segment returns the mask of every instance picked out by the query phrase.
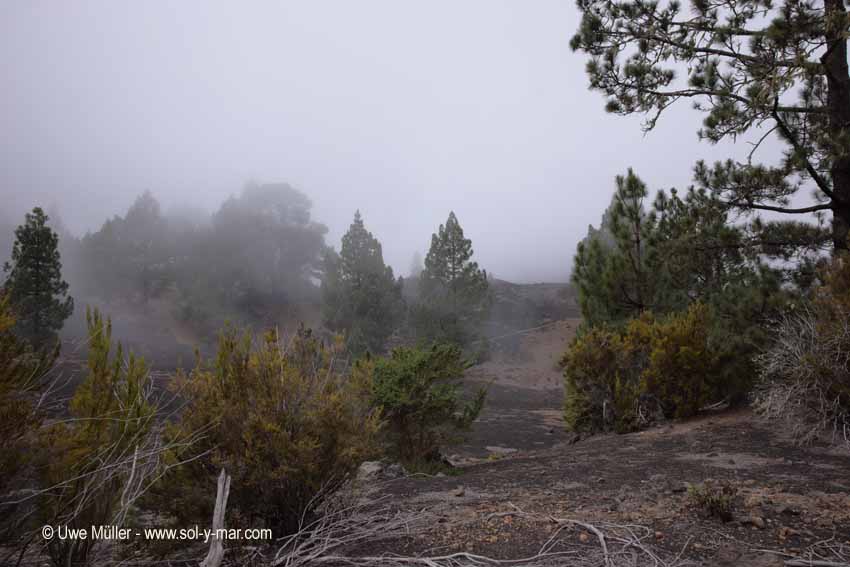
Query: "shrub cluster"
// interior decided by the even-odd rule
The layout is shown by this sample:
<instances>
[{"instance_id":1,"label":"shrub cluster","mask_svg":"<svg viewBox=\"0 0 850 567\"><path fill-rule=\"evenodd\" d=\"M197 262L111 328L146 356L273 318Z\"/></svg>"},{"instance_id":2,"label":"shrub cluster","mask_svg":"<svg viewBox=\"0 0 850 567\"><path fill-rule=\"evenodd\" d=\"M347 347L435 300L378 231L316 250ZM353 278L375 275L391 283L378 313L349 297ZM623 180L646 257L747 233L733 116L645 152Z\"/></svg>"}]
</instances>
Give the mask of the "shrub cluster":
<instances>
[{"instance_id":1,"label":"shrub cluster","mask_svg":"<svg viewBox=\"0 0 850 567\"><path fill-rule=\"evenodd\" d=\"M39 457L43 462L39 469L41 486L46 487L38 499L39 521L49 525L66 525L70 528L87 528L97 525L121 524L135 501L145 489L152 472L158 465L159 436L156 425L157 406L152 398L150 376L144 361L130 353L126 358L120 343L113 349L110 323L96 311L87 311L88 343L87 375L70 400L67 418L50 422L42 431L41 440L44 448ZM93 539L55 538L49 541L47 548L54 565L83 565L96 541Z\"/></svg>"},{"instance_id":2,"label":"shrub cluster","mask_svg":"<svg viewBox=\"0 0 850 567\"><path fill-rule=\"evenodd\" d=\"M341 338L328 346L303 327L288 342L272 331L257 340L251 332L228 326L220 335L216 356L211 361L200 358L191 372L178 372L172 383L174 399L164 400L144 361L113 342L110 322L96 311L88 312L88 371L66 405L50 416L37 403L55 354L34 353L11 332L15 319L7 302L0 299L0 429L6 438L0 455L5 474L0 485L0 506L28 520L25 525L0 525L3 539L26 546L41 525L66 525L73 529L99 525L134 525L146 510L169 516L181 526L204 524L213 516L215 479L223 467L232 479L227 513L228 527L269 527L277 536L289 535L314 517L364 460L376 457L383 451L416 467L440 463L440 448L457 440L478 416L484 400L483 390L466 402L458 384L467 366L459 347L398 348L387 358L365 357L348 369ZM55 539L45 543L45 551L55 566L87 565L105 554L122 553L120 546L99 546L95 539Z\"/></svg>"},{"instance_id":3,"label":"shrub cluster","mask_svg":"<svg viewBox=\"0 0 850 567\"><path fill-rule=\"evenodd\" d=\"M203 430L203 439L191 447L191 454L173 455L176 460L194 458L175 470L168 482L161 485L163 502L182 523L211 517L215 495L210 490L221 467L233 477L227 515L235 525L270 527L277 536L290 533L321 504L324 496L332 493L364 460L374 455L380 424L378 412L368 406L371 376L360 366L349 376L339 370L336 363L340 345L328 347L303 328L285 345L276 332L269 332L257 343L250 333L228 328L220 336L216 360L207 363L200 361L191 373L178 375L176 385L186 402L180 422L173 427L171 434L186 437Z\"/></svg>"},{"instance_id":4,"label":"shrub cluster","mask_svg":"<svg viewBox=\"0 0 850 567\"><path fill-rule=\"evenodd\" d=\"M633 430L659 417L678 418L694 415L713 395L721 395L728 386L718 379L718 350L711 332L712 316L707 306L695 302L685 311L658 318L648 312L630 321L622 331L601 326L592 328L576 338L561 361L565 375L565 421L569 429L575 431L614 430L620 432Z\"/></svg>"}]
</instances>

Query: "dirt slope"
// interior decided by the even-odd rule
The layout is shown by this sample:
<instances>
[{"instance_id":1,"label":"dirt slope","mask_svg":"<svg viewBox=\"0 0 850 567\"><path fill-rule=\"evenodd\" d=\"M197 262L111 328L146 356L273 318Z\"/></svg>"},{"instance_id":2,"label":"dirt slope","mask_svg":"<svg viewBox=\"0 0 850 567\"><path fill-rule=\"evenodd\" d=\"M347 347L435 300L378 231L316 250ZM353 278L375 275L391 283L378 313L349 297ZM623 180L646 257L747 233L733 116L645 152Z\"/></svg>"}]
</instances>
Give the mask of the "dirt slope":
<instances>
[{"instance_id":1,"label":"dirt slope","mask_svg":"<svg viewBox=\"0 0 850 567\"><path fill-rule=\"evenodd\" d=\"M518 347L509 354L497 352L492 359L469 370L466 377L470 389L485 387L488 392L486 406L465 443L451 450L461 462L469 462L519 451L547 448L566 438L561 417L563 397L563 381L558 362L576 330L579 319L551 322L539 329L505 338L517 341Z\"/></svg>"},{"instance_id":2,"label":"dirt slope","mask_svg":"<svg viewBox=\"0 0 850 567\"><path fill-rule=\"evenodd\" d=\"M466 551L507 559L534 555L553 535L565 550L597 545L583 529L560 529L545 517L573 518L601 525L629 525L649 531L652 547L695 565L782 565L783 556L753 550L768 549L798 557L813 545L835 545L850 553L850 451L796 447L775 428L744 410L715 414L630 435L599 435L571 444L563 429L560 414L563 392L556 362L574 332L577 320L560 322L524 336L518 355L482 364L469 372L470 386L489 384L488 405L465 444L455 449L462 466L458 476L404 478L386 483L379 492L390 496L399 508L429 514L427 533L388 544L387 551L410 553L438 550L442 553ZM709 479L729 481L736 489L733 521L703 518L691 504L686 487ZM516 510L542 515L531 519Z\"/></svg>"},{"instance_id":3,"label":"dirt slope","mask_svg":"<svg viewBox=\"0 0 850 567\"><path fill-rule=\"evenodd\" d=\"M517 509L545 516L580 519L589 523L644 526L656 534L652 546L706 565L743 565L747 562L715 563L726 554L735 558L757 549L770 549L796 556L815 543L827 540L850 549L850 452L839 454L819 448L799 449L747 412L738 411L635 434L595 436L572 445L561 443L544 450L522 451L494 460L465 466L459 476L402 479L388 483L383 490L403 509L421 509L434 516L431 529L419 537L393 543L393 550L409 552L438 548L445 552L468 551L506 559L534 555L557 529L550 521L503 514ZM686 486L710 479L729 480L737 489L733 522L704 518L690 505ZM582 541L582 529L569 529L558 534L565 549Z\"/></svg>"}]
</instances>

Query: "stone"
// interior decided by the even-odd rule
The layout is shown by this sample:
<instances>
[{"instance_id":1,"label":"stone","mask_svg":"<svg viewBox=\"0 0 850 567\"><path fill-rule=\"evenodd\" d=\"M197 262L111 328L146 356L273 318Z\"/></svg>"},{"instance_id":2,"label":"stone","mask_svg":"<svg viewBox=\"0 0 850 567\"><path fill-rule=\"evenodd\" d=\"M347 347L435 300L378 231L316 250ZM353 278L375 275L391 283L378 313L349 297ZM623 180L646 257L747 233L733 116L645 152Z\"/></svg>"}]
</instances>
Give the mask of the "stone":
<instances>
[{"instance_id":1,"label":"stone","mask_svg":"<svg viewBox=\"0 0 850 567\"><path fill-rule=\"evenodd\" d=\"M783 526L779 529L778 536L780 540L785 540L798 534L799 533L795 530L787 526Z\"/></svg>"},{"instance_id":2,"label":"stone","mask_svg":"<svg viewBox=\"0 0 850 567\"><path fill-rule=\"evenodd\" d=\"M462 456L458 454L452 454L444 459L450 466L455 467L463 464L464 460Z\"/></svg>"},{"instance_id":3,"label":"stone","mask_svg":"<svg viewBox=\"0 0 850 567\"><path fill-rule=\"evenodd\" d=\"M750 523L754 526L759 529L764 529L766 524L765 525L765 521L762 517L758 516L753 516L749 518L749 523Z\"/></svg>"},{"instance_id":4,"label":"stone","mask_svg":"<svg viewBox=\"0 0 850 567\"><path fill-rule=\"evenodd\" d=\"M399 478L406 476L407 472L401 464L397 463L394 463L389 465L384 468L383 473L384 478L392 479Z\"/></svg>"},{"instance_id":5,"label":"stone","mask_svg":"<svg viewBox=\"0 0 850 567\"><path fill-rule=\"evenodd\" d=\"M384 467L382 463L378 461L366 461L361 464L358 470L357 475L358 480L363 480L377 477L383 469Z\"/></svg>"},{"instance_id":6,"label":"stone","mask_svg":"<svg viewBox=\"0 0 850 567\"><path fill-rule=\"evenodd\" d=\"M403 477L407 475L407 472L401 464L396 463L390 464L386 464L379 461L366 461L359 466L356 477L357 481L364 482L382 480L389 480Z\"/></svg>"}]
</instances>

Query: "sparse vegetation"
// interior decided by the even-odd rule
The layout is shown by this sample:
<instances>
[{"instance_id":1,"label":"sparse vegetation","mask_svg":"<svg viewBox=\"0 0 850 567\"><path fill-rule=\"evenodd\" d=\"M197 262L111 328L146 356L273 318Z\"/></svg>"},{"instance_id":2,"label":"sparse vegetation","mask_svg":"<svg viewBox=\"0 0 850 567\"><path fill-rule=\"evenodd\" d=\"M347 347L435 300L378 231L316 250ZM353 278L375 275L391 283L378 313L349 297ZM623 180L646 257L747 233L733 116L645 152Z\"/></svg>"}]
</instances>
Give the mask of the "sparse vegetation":
<instances>
[{"instance_id":1,"label":"sparse vegetation","mask_svg":"<svg viewBox=\"0 0 850 567\"><path fill-rule=\"evenodd\" d=\"M735 501L737 494L737 488L730 481L719 481L707 480L701 484L689 485L687 493L689 504L700 514L709 518L715 518L727 522L732 520L735 509Z\"/></svg>"}]
</instances>

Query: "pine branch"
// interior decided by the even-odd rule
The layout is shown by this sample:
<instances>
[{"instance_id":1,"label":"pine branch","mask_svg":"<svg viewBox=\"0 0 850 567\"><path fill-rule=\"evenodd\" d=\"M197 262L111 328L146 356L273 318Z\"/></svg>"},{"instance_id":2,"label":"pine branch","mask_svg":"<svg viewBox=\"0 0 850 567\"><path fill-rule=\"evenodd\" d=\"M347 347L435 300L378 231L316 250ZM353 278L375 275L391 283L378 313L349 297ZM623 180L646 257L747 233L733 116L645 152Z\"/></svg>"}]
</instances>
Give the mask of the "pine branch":
<instances>
[{"instance_id":1,"label":"pine branch","mask_svg":"<svg viewBox=\"0 0 850 567\"><path fill-rule=\"evenodd\" d=\"M831 199L834 199L833 193L826 182L817 171L811 163L802 147L785 122L781 119L778 109L778 97L775 97L772 115L782 133L792 146L798 155L802 156L805 161L805 168L817 185L820 190Z\"/></svg>"}]
</instances>

